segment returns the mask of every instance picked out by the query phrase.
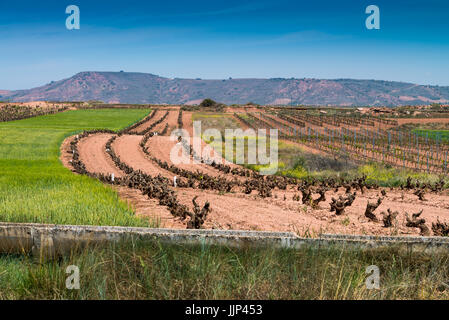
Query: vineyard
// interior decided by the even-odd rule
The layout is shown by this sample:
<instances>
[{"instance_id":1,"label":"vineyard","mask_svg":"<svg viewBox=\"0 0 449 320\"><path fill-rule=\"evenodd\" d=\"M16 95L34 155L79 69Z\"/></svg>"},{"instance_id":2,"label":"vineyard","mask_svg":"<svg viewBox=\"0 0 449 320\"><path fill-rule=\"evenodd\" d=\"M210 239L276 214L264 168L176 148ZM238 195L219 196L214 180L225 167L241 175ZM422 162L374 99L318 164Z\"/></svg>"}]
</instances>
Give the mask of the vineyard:
<instances>
[{"instance_id":1,"label":"vineyard","mask_svg":"<svg viewBox=\"0 0 449 320\"><path fill-rule=\"evenodd\" d=\"M209 158L191 148L192 141L180 136L169 137L174 130L181 128L192 134L192 120L210 121L204 128L216 126L281 128L281 139L310 148L315 147L315 141L299 140L294 128L302 128L302 137L312 125L308 119L268 112L241 114L231 110L227 113L198 114L176 108L160 108L147 109L102 109L69 111L0 124L0 219L7 222L158 227L199 229L291 231L310 238L326 233L347 234L449 236L449 202L445 180L422 180L410 177L398 188L379 186L362 175L350 178L346 176L296 179L278 175L266 176L216 157ZM199 298L215 298L226 299L237 296L250 299L333 298L404 298L443 297L438 286L446 281L447 257L434 255L430 258L426 255L395 250L343 250L331 247L310 248L306 246L293 250L276 250L270 247L233 249L211 246L168 245L159 243L133 241L108 248L92 248L51 262L37 263L29 257L2 255L0 297L33 299L37 296L52 299L100 299ZM382 283L386 290L364 290L365 265L378 265L382 271ZM66 265L78 265L89 272L83 274L81 290L66 290ZM199 163L176 164L171 161L170 152L176 146L185 151L190 159L197 159ZM292 278L292 269L297 273L310 275L298 281ZM240 293L236 288L253 288ZM297 118L295 127L287 124ZM380 127L377 120L373 129Z\"/></svg>"},{"instance_id":2,"label":"vineyard","mask_svg":"<svg viewBox=\"0 0 449 320\"><path fill-rule=\"evenodd\" d=\"M235 114L240 120L253 129L278 129L280 138L309 146L318 150L336 157L345 155L360 162L380 162L394 167L411 169L424 172L438 174L446 174L448 170L448 154L449 148L444 135L436 133L432 134L428 132L405 130L397 126L398 122L394 120L370 116L363 117L338 115L317 115L309 114L303 111L287 110Z\"/></svg>"},{"instance_id":3,"label":"vineyard","mask_svg":"<svg viewBox=\"0 0 449 320\"><path fill-rule=\"evenodd\" d=\"M449 227L447 223L449 202L445 193L446 182L441 179L432 183L410 178L398 189L386 188L369 181L363 175L355 178L296 179L278 175L264 176L255 171L236 165L221 158L204 158L192 148L192 141L180 136L174 139L169 136L173 130L182 128L192 133L192 112L174 108L159 108L150 112L145 118L119 131L103 130L87 131L69 139L62 151L67 160L62 162L77 173L97 179L116 188L124 196L134 190L143 195L134 205L143 207L142 203L152 203L152 210L140 214L153 216L162 221L162 225L178 228L193 228L246 229L309 232L316 233L321 231L342 233L449 235ZM391 134L389 149L408 150L408 145L399 145L401 131L393 131L396 122L372 117L353 120L343 116L324 116L308 117L292 111L259 113L251 112L243 114L232 112L221 117L235 117L241 123L253 128L276 128L280 130L280 138L337 155L343 150L352 155L365 150L376 160L376 153L384 149L379 144L384 136ZM191 160L191 163L174 164L170 157L171 149L180 146ZM386 158L394 164L393 158L389 153ZM423 143L423 137L415 137L419 143ZM207 114L199 118L208 119ZM367 161L361 154L360 160ZM440 150L445 150L440 143Z\"/></svg>"},{"instance_id":4,"label":"vineyard","mask_svg":"<svg viewBox=\"0 0 449 320\"><path fill-rule=\"evenodd\" d=\"M7 104L3 106L0 106L0 122L4 122L25 119L40 116L49 114L53 114L65 111L69 108L66 106L60 106L42 107L38 107L40 106L35 107L16 105L11 105Z\"/></svg>"},{"instance_id":5,"label":"vineyard","mask_svg":"<svg viewBox=\"0 0 449 320\"><path fill-rule=\"evenodd\" d=\"M190 110L186 108L160 106L152 109L138 108L97 109L60 112L39 116L35 113L31 119L3 123L0 148L4 172L2 188L5 199L2 203L4 221L113 225L158 225L171 228L294 231L302 234L337 233L448 235L449 203L446 193L447 181L435 174L446 173L446 156L448 149L445 139L436 134L427 134L398 124L399 119L327 111L263 108L246 110L229 108L221 112ZM345 157L360 163L372 161L423 172L402 180L398 188L379 184L362 173L355 174L297 178L280 174L263 176L254 168L237 165L219 155L206 154L193 148L193 141L181 135L170 136L174 130L181 129L193 136L193 121L203 121L203 130L216 127L221 133L227 128L279 129L282 161L283 141L330 158ZM60 159L64 165L78 176L62 171L55 160L58 153L54 145L62 142ZM190 161L186 163L174 163L171 156L173 149L183 153ZM107 209L115 200L110 197L117 193L126 204L114 204L114 216ZM26 203L14 200L29 190L35 190ZM84 175L89 183L83 188L78 180ZM4 108L3 118L10 115L11 108ZM87 213L88 208L96 208L97 214ZM289 151L294 161L297 148ZM30 205L34 198L41 199L37 205ZM102 185L111 186L101 191L97 189ZM202 150L210 145L201 141ZM40 186L45 186L47 192L39 191ZM51 141L52 145L46 146L44 141ZM18 211L23 211L24 215L14 215ZM46 178L48 174L53 177L51 182ZM429 172L431 179L424 178ZM98 190L91 194L87 190ZM50 207L43 203L53 203Z\"/></svg>"}]
</instances>

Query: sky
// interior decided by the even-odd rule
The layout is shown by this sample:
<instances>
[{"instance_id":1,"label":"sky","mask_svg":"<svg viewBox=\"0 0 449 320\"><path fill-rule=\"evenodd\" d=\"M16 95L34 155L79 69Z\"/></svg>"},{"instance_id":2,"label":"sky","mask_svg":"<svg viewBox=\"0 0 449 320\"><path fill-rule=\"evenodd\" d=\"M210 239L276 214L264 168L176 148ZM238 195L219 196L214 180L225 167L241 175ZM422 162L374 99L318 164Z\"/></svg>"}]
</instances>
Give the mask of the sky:
<instances>
[{"instance_id":1,"label":"sky","mask_svg":"<svg viewBox=\"0 0 449 320\"><path fill-rule=\"evenodd\" d=\"M0 90L27 89L72 76L81 71L122 71L151 73L166 77L214 79L233 78L316 78L333 79L344 78L401 81L423 84L449 86L449 0L373 0L367 1L351 0L274 0L239 0L191 1L81 0L31 1L0 1ZM380 30L367 30L365 21L369 15L364 12L369 5L377 5L380 10ZM80 10L80 30L66 29L66 8L70 5L77 5Z\"/></svg>"}]
</instances>

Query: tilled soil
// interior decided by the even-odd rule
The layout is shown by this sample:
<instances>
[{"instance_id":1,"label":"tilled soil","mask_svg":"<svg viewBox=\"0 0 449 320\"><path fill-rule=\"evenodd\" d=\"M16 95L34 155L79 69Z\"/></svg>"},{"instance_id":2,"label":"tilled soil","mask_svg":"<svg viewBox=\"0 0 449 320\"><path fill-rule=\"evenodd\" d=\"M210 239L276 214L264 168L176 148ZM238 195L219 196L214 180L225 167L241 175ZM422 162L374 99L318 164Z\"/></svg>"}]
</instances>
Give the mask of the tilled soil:
<instances>
[{"instance_id":1,"label":"tilled soil","mask_svg":"<svg viewBox=\"0 0 449 320\"><path fill-rule=\"evenodd\" d=\"M416 196L406 194L403 201L401 197L401 193L397 191L389 193L381 205L375 212L378 218L382 220L381 212L389 208L400 213L397 219L397 225L391 228L384 228L381 222L375 224L363 216L368 202L377 202L379 192L370 190L363 195L358 195L352 206L347 208L344 215L338 216L329 211L331 198L344 194L343 188L339 193L331 192L326 193L327 201L321 203L317 210L292 199L295 192L291 190L287 191L274 191L274 198L262 199L254 193L250 196L242 194L219 194L215 192L200 192L199 201L211 201L212 212L206 222L205 226L210 228L248 230L273 231L292 231L301 234L317 235L321 233L356 234L387 235L419 235L419 229L405 227L405 211L410 215L424 209L422 217L426 219L429 226L439 218L444 221L449 219L449 203L447 195L429 195L429 201L425 202L416 201ZM183 190L178 193L179 198L187 202L190 197L198 195L197 191ZM315 199L319 195L314 195Z\"/></svg>"},{"instance_id":2,"label":"tilled soil","mask_svg":"<svg viewBox=\"0 0 449 320\"><path fill-rule=\"evenodd\" d=\"M155 163L146 157L140 146L140 143L142 139L142 136L134 135L124 135L119 137L113 142L112 147L113 149L123 162L130 166L136 170L140 170L145 173L152 176L156 176L159 174L170 179L172 179L174 175L168 171L161 168Z\"/></svg>"},{"instance_id":3,"label":"tilled soil","mask_svg":"<svg viewBox=\"0 0 449 320\"><path fill-rule=\"evenodd\" d=\"M206 150L206 148L211 151L205 156L205 157L217 163L221 163L229 166L233 168L235 167L239 167L239 166L233 163L228 161L215 152L213 152L213 148L210 147L204 140L200 139L201 149L201 151ZM190 139L190 145L193 146L194 141L194 137L192 117L192 112L183 112L182 120L183 122L183 129L185 129L189 135Z\"/></svg>"},{"instance_id":4,"label":"tilled soil","mask_svg":"<svg viewBox=\"0 0 449 320\"><path fill-rule=\"evenodd\" d=\"M170 135L172 131L178 127L178 119L179 111L169 111L169 113L166 119L161 124L157 125L154 131L159 132L163 131L167 123L169 128L167 134L168 135Z\"/></svg>"},{"instance_id":5,"label":"tilled soil","mask_svg":"<svg viewBox=\"0 0 449 320\"><path fill-rule=\"evenodd\" d=\"M116 189L121 199L128 203L135 211L137 216L146 219L150 219L159 223L159 225L163 228L182 229L186 229L185 223L179 220L175 220L167 208L159 205L157 200L153 199L149 199L148 197L143 195L139 190L129 188L121 186L113 187Z\"/></svg>"},{"instance_id":6,"label":"tilled soil","mask_svg":"<svg viewBox=\"0 0 449 320\"><path fill-rule=\"evenodd\" d=\"M205 223L204 228L244 230L291 231L301 234L314 236L323 233L390 235L419 235L419 229L405 227L405 213L413 214L421 210L429 228L439 217L441 221L449 221L449 198L446 192L442 194L426 194L427 201L421 201L410 191L386 190L387 194L382 204L374 213L382 220L381 212L389 209L400 212L396 224L390 228L384 228L381 222L376 223L369 220L363 215L368 202L376 202L381 190L367 190L364 195L359 192L352 206L348 207L343 215L337 216L329 210L331 198L344 194L344 189L340 188L339 192L331 191L326 192L326 201L320 203L318 208L314 209L294 200L293 196L300 193L291 186L285 191L273 189L273 197L264 199L257 195L256 191L249 195L237 192L224 193L215 191L180 188L176 189L179 201L192 208L192 199L197 196L200 206L209 200L212 210ZM80 157L90 172L109 174L113 173L118 177L124 174L116 167L105 150L106 142L113 136L110 134L95 134L81 140L78 146ZM175 228L186 228L186 222L173 218L166 207L160 206L157 201L142 195L140 191L123 187L115 187L122 199L128 202L135 210L137 215L159 220L162 227ZM124 135L117 138L112 147L121 160L130 166L153 176L160 174L172 179L173 174L161 168L144 154L139 146L142 136ZM151 155L170 164L170 151L177 142L166 136L156 136L149 139L148 145ZM177 166L194 172L198 170L213 176L220 176L224 174L205 164L181 164ZM67 152L70 147L70 137L62 144L61 161L70 169L70 156ZM184 127L191 132L191 113L183 113ZM172 122L177 115L168 116ZM227 175L227 179L234 179L233 175ZM319 194L314 194L312 198L317 198Z\"/></svg>"},{"instance_id":7,"label":"tilled soil","mask_svg":"<svg viewBox=\"0 0 449 320\"><path fill-rule=\"evenodd\" d=\"M148 121L145 122L131 131L132 132L141 132L148 128L149 127L154 123L162 118L165 113L161 110L156 110L154 115L153 118Z\"/></svg>"},{"instance_id":8,"label":"tilled soil","mask_svg":"<svg viewBox=\"0 0 449 320\"><path fill-rule=\"evenodd\" d=\"M171 151L176 149L181 150L182 147L183 146L176 141L172 141L171 137L163 136L155 136L148 140L147 146L151 155L160 160L166 162L171 165L174 164L178 167L182 169L187 170L194 172L200 171L201 172L215 177L219 176L223 176L223 173L206 164L202 163L195 163L191 157L185 157L187 163L176 163L175 157L172 160ZM181 152L179 152L179 156L181 157Z\"/></svg>"},{"instance_id":9,"label":"tilled soil","mask_svg":"<svg viewBox=\"0 0 449 320\"><path fill-rule=\"evenodd\" d=\"M398 122L398 125L409 124L419 124L438 123L449 123L449 118L393 118L389 120L394 120Z\"/></svg>"},{"instance_id":10,"label":"tilled soil","mask_svg":"<svg viewBox=\"0 0 449 320\"><path fill-rule=\"evenodd\" d=\"M116 167L114 163L110 157L106 152L106 144L113 134L94 134L96 135L91 135L86 138L81 140L78 145L78 149L80 154L80 160L85 164L86 168L89 172L96 173L100 173L105 175L109 175L113 173L116 177L120 177L124 175L122 171Z\"/></svg>"}]
</instances>

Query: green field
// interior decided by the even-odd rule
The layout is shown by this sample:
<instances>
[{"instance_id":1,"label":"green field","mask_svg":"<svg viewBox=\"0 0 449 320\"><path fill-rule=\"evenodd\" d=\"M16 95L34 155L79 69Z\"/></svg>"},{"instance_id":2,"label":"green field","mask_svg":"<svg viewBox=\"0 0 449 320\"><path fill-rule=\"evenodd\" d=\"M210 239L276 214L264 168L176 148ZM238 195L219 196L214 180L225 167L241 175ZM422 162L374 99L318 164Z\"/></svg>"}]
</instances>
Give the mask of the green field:
<instances>
[{"instance_id":1,"label":"green field","mask_svg":"<svg viewBox=\"0 0 449 320\"><path fill-rule=\"evenodd\" d=\"M449 130L442 130L424 129L416 129L412 132L420 136L425 138L428 137L429 139L436 140L436 139L443 142L448 142L449 140Z\"/></svg>"},{"instance_id":2,"label":"green field","mask_svg":"<svg viewBox=\"0 0 449 320\"><path fill-rule=\"evenodd\" d=\"M24 222L62 224L93 225L145 226L149 223L135 217L132 208L120 200L116 192L111 188L93 179L83 176L76 175L62 165L59 159L61 142L67 137L85 130L98 129L106 129L119 130L145 117L150 111L141 109L104 109L100 110L78 110L5 123L0 123L0 222Z\"/></svg>"}]
</instances>

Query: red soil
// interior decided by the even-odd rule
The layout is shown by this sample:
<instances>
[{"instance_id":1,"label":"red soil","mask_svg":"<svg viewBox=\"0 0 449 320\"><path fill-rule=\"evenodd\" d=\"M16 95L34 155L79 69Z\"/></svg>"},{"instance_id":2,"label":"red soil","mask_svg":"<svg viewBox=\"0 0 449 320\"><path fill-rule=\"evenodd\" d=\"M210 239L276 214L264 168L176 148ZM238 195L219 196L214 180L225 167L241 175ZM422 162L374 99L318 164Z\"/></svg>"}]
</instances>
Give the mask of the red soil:
<instances>
[{"instance_id":1,"label":"red soil","mask_svg":"<svg viewBox=\"0 0 449 320\"><path fill-rule=\"evenodd\" d=\"M143 131L149 127L154 123L162 118L165 113L166 112L164 112L160 110L156 110L155 113L155 114L151 120L145 122L136 128L132 130L130 131L138 133Z\"/></svg>"},{"instance_id":2,"label":"red soil","mask_svg":"<svg viewBox=\"0 0 449 320\"><path fill-rule=\"evenodd\" d=\"M169 127L167 134L168 135L170 135L171 132L178 127L178 122L179 110L174 110L176 111L170 111L169 114L163 124L161 132L164 129L166 124L168 123Z\"/></svg>"},{"instance_id":3,"label":"red soil","mask_svg":"<svg viewBox=\"0 0 449 320\"><path fill-rule=\"evenodd\" d=\"M158 222L161 228L185 229L186 227L184 222L174 219L167 207L161 206L159 205L157 200L151 199L144 195L138 190L120 186L118 187L114 187L117 191L121 199L127 202L135 211L137 216L142 218L147 219Z\"/></svg>"},{"instance_id":4,"label":"red soil","mask_svg":"<svg viewBox=\"0 0 449 320\"><path fill-rule=\"evenodd\" d=\"M169 111L169 113L165 120L159 124L154 127L152 131L161 133L165 128L166 124L168 124L169 128L166 135L170 135L171 131L177 128L178 126L178 120L179 110L174 110L170 109L170 110L159 110L158 112L152 120L147 124L146 123L146 128L147 128L153 123L159 120L165 115L167 111ZM144 130L144 129L137 128L135 132L140 132ZM145 124L140 127L145 127Z\"/></svg>"},{"instance_id":5,"label":"red soil","mask_svg":"<svg viewBox=\"0 0 449 320\"><path fill-rule=\"evenodd\" d=\"M190 137L193 137L193 127L192 116L192 112L187 112L183 111L182 117L183 127L188 133Z\"/></svg>"},{"instance_id":6,"label":"red soil","mask_svg":"<svg viewBox=\"0 0 449 320\"><path fill-rule=\"evenodd\" d=\"M64 166L65 167L69 169L73 172L75 172L75 171L71 165L72 157L73 156L70 150L71 150L70 146L71 142L75 139L75 135L64 140L61 146L60 159L61 162Z\"/></svg>"},{"instance_id":7,"label":"red soil","mask_svg":"<svg viewBox=\"0 0 449 320\"><path fill-rule=\"evenodd\" d=\"M111 134L95 134L81 140L78 145L78 149L80 156L80 160L85 164L86 168L89 172L97 173L101 173L107 175L114 173L115 177L120 177L124 175L122 171L116 167L110 156L106 153L105 146L107 142L113 135Z\"/></svg>"},{"instance_id":8,"label":"red soil","mask_svg":"<svg viewBox=\"0 0 449 320\"><path fill-rule=\"evenodd\" d=\"M373 223L363 216L368 201L373 202L377 201L378 195L376 191L369 191L364 195L358 195L352 206L347 208L345 215L337 216L329 211L330 198L338 196L333 192L327 192L326 196L328 200L320 204L321 209L313 209L291 199L296 192L290 191L274 191L275 198L262 199L255 195L249 196L242 194L229 194L221 195L214 192L199 192L195 190L183 190L178 193L178 198L186 202L194 196L199 194L198 200L202 203L206 200L210 201L213 210L205 224L209 228L270 231L291 231L303 234L307 232L316 235L322 233L360 234L387 235L419 235L418 229L404 227L405 212L412 214L424 208L422 217L426 219L429 227L436 221L438 216L444 221L449 220L449 200L447 196L429 195L429 201L417 203L415 195L404 195L403 201L399 191L388 193L387 198L375 212L381 221L382 217L381 213L389 208L394 211L398 210L400 213L397 220L399 223L397 227L389 228L384 228L381 223ZM283 201L285 194L288 200ZM344 194L343 190L337 194Z\"/></svg>"},{"instance_id":9,"label":"red soil","mask_svg":"<svg viewBox=\"0 0 449 320\"><path fill-rule=\"evenodd\" d=\"M396 118L390 120L396 120L398 123L398 125L407 124L407 123L414 124L418 124L437 123L449 123L449 118L411 118L413 119L407 118Z\"/></svg>"},{"instance_id":10,"label":"red soil","mask_svg":"<svg viewBox=\"0 0 449 320\"><path fill-rule=\"evenodd\" d=\"M147 145L149 149L150 154L156 158L169 164L174 164L171 158L170 154L171 150L177 146L180 151L181 145L176 141L171 141L171 137L159 136L155 136L150 138ZM206 164L200 163L194 163L192 157L189 157L189 164L183 163L175 165L181 169L188 170L194 172L199 171L206 174L213 176L222 176L221 172Z\"/></svg>"},{"instance_id":11,"label":"red soil","mask_svg":"<svg viewBox=\"0 0 449 320\"><path fill-rule=\"evenodd\" d=\"M201 150L205 150L207 147L210 152L204 156L212 161L213 161L231 166L233 168L239 166L232 163L223 158L218 154L213 152L212 150L207 143L203 140L201 140ZM191 139L190 144L192 147L193 143L193 128L192 113L190 112L183 112L183 118L182 116L183 124L183 129L185 129L188 133Z\"/></svg>"},{"instance_id":12,"label":"red soil","mask_svg":"<svg viewBox=\"0 0 449 320\"><path fill-rule=\"evenodd\" d=\"M147 174L152 176L156 176L159 174L170 179L172 179L174 175L171 173L161 168L156 164L149 159L147 157L140 147L140 143L143 137L136 135L124 135L117 138L112 145L113 149L123 162L127 164L136 170L139 170Z\"/></svg>"}]
</instances>

